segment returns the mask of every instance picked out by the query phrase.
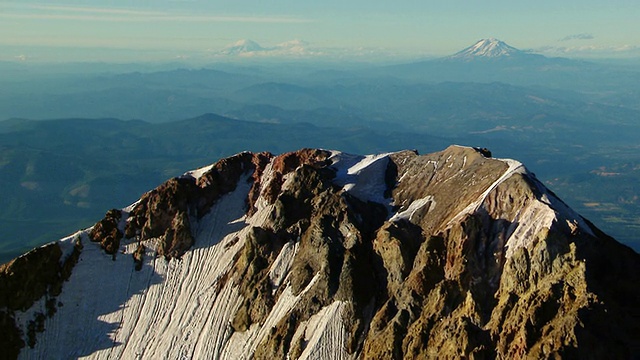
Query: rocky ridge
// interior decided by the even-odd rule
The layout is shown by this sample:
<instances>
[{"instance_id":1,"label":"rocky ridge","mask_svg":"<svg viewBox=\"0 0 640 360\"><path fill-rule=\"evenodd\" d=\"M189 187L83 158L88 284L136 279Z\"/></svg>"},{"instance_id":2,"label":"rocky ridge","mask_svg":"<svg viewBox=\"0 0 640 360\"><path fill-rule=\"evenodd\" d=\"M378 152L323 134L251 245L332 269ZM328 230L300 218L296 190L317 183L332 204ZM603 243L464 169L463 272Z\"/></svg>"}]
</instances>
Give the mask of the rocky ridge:
<instances>
[{"instance_id":1,"label":"rocky ridge","mask_svg":"<svg viewBox=\"0 0 640 360\"><path fill-rule=\"evenodd\" d=\"M424 155L409 151L378 155L359 156L324 150L306 149L281 155L242 153L166 182L124 210L110 210L95 227L30 252L0 268L0 321L5 349L14 357L88 357L295 358L552 358L632 358L640 355L640 255L606 235L566 206L517 161L492 159L487 152L453 145L442 152Z\"/></svg>"}]
</instances>

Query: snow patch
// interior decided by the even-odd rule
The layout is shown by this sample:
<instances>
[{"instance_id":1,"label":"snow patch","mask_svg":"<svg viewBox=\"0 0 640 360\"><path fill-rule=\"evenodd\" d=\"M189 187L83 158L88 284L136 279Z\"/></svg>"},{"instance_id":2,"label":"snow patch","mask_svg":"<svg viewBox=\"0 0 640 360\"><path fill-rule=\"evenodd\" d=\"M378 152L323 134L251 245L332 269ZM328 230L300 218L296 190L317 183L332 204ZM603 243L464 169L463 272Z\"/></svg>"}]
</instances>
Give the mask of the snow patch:
<instances>
[{"instance_id":1,"label":"snow patch","mask_svg":"<svg viewBox=\"0 0 640 360\"><path fill-rule=\"evenodd\" d=\"M389 157L390 153L362 156L349 154L338 152L333 152L329 159L332 161L332 166L336 171L336 176L334 181L337 185L342 186L344 191L349 193L362 201L370 201L389 206L389 200L384 198L384 194L387 189L385 178L386 171L389 161Z\"/></svg>"},{"instance_id":2,"label":"snow patch","mask_svg":"<svg viewBox=\"0 0 640 360\"><path fill-rule=\"evenodd\" d=\"M269 271L269 276L272 287L272 295L275 294L277 290L287 277L291 268L293 261L298 250L299 243L297 242L290 241L285 244L272 265Z\"/></svg>"},{"instance_id":3,"label":"snow patch","mask_svg":"<svg viewBox=\"0 0 640 360\"><path fill-rule=\"evenodd\" d=\"M62 267L71 255L72 255L76 246L82 242L83 238L88 240L88 230L83 230L75 233L67 237L62 239L57 242L62 252L62 254L59 262Z\"/></svg>"},{"instance_id":4,"label":"snow patch","mask_svg":"<svg viewBox=\"0 0 640 360\"><path fill-rule=\"evenodd\" d=\"M213 164L193 170L185 172L181 177L181 178L185 178L189 177L193 178L197 180L201 177L207 172L211 170L213 168L214 164Z\"/></svg>"},{"instance_id":5,"label":"snow patch","mask_svg":"<svg viewBox=\"0 0 640 360\"><path fill-rule=\"evenodd\" d=\"M537 189L541 194L540 199L535 199L527 206L519 212L513 222L516 227L513 232L508 238L506 242L506 257L510 258L517 249L525 246L533 240L536 234L538 234L544 229L549 229L553 226L554 222L561 220L567 223L569 228L573 226L580 229L591 236L595 236L590 226L586 223L582 217L558 198L536 179L534 175L529 173L525 170L524 174L533 182Z\"/></svg>"},{"instance_id":6,"label":"snow patch","mask_svg":"<svg viewBox=\"0 0 640 360\"><path fill-rule=\"evenodd\" d=\"M272 328L276 327L280 320L292 310L302 296L313 287L320 277L317 273L304 290L297 295L294 295L289 284L281 294L263 324L253 324L246 332L234 332L229 339L224 348L221 358L228 359L247 359L251 358L258 346L266 337L270 336Z\"/></svg>"},{"instance_id":7,"label":"snow patch","mask_svg":"<svg viewBox=\"0 0 640 360\"><path fill-rule=\"evenodd\" d=\"M475 213L482 205L488 196L495 188L501 184L507 179L513 175L517 173L524 174L526 173L526 169L523 164L517 161L509 159L498 159L504 162L508 165L508 169L493 183L484 191L478 199L471 203L464 209L450 220L449 225L460 221L466 215Z\"/></svg>"},{"instance_id":8,"label":"snow patch","mask_svg":"<svg viewBox=\"0 0 640 360\"><path fill-rule=\"evenodd\" d=\"M534 178L534 182L538 188L543 194L541 201L557 211L558 213L562 214L565 219L572 223L577 224L577 227L584 231L588 234L595 237L596 236L591 228L584 219L584 218L566 204L541 184L538 180Z\"/></svg>"},{"instance_id":9,"label":"snow patch","mask_svg":"<svg viewBox=\"0 0 640 360\"><path fill-rule=\"evenodd\" d=\"M343 321L343 315L350 303L343 301L336 301L331 304L323 308L299 326L294 334L292 343L296 343L299 339L303 339L306 345L302 353L299 358L300 360L315 359L353 359L354 355L348 354L346 346L348 339L348 333Z\"/></svg>"},{"instance_id":10,"label":"snow patch","mask_svg":"<svg viewBox=\"0 0 640 360\"><path fill-rule=\"evenodd\" d=\"M435 202L433 196L429 195L429 196L414 201L408 206L406 210L395 214L391 217L389 221L394 222L401 220L411 221L412 217L415 213L417 211L423 207L428 205L430 207L435 206Z\"/></svg>"},{"instance_id":11,"label":"snow patch","mask_svg":"<svg viewBox=\"0 0 640 360\"><path fill-rule=\"evenodd\" d=\"M556 218L556 213L550 208L541 202L534 200L517 214L512 223L514 228L506 240L505 244L506 252L505 257L508 259L514 254L516 250L527 245L535 240L535 236L540 233L543 229L549 229L552 225Z\"/></svg>"}]
</instances>

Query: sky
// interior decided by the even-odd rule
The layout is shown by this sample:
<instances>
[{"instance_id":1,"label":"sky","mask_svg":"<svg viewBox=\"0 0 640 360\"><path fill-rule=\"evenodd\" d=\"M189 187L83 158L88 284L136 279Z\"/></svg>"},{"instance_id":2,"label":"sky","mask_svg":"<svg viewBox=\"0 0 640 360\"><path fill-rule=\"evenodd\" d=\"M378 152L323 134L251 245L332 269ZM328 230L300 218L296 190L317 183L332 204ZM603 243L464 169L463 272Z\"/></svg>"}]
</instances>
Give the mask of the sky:
<instances>
[{"instance_id":1,"label":"sky","mask_svg":"<svg viewBox=\"0 0 640 360\"><path fill-rule=\"evenodd\" d=\"M505 0L466 1L400 0L396 1L334 0L313 1L297 0L276 1L272 0L182 0L42 1L0 1L0 60L64 61L147 61L181 59L219 59L224 48L242 39L250 39L269 49L264 55L339 58L364 58L368 59L437 57L452 54L483 38L496 37L515 47L548 55L572 57L640 57L640 0L541 0L537 1ZM297 39L295 49L276 46Z\"/></svg>"}]
</instances>

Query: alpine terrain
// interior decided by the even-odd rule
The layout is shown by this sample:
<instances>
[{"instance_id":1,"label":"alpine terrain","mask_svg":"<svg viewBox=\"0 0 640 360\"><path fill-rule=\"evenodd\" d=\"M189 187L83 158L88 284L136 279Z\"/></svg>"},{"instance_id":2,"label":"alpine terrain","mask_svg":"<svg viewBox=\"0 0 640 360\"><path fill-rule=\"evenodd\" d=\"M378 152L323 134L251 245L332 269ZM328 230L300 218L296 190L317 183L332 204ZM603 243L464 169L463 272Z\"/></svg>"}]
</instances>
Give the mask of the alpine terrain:
<instances>
[{"instance_id":1,"label":"alpine terrain","mask_svg":"<svg viewBox=\"0 0 640 360\"><path fill-rule=\"evenodd\" d=\"M165 182L123 210L112 209L93 227L33 250L0 267L0 340L4 354L10 358L145 358L296 359L543 358L627 359L640 357L640 255L609 237L564 204L518 161L493 159L488 150L452 146L443 151L422 156L412 151L363 156L309 148L280 155L244 152Z\"/></svg>"}]
</instances>

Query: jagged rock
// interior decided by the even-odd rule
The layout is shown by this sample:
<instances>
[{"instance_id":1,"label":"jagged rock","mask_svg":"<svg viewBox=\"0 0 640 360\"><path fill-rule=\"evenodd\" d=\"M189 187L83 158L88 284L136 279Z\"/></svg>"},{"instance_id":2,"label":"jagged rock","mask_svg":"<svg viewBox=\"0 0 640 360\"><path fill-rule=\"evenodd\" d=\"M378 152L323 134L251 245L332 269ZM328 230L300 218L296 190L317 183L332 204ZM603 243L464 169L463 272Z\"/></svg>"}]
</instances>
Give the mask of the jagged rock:
<instances>
[{"instance_id":1,"label":"jagged rock","mask_svg":"<svg viewBox=\"0 0 640 360\"><path fill-rule=\"evenodd\" d=\"M262 176L265 169L273 157L272 153L264 152L262 153L256 154L253 158L252 162L255 168L255 170L252 176L252 186L249 192L247 199L247 215L251 216L255 213L256 209L255 203L258 199L260 195L260 185L262 182Z\"/></svg>"},{"instance_id":2,"label":"jagged rock","mask_svg":"<svg viewBox=\"0 0 640 360\"><path fill-rule=\"evenodd\" d=\"M261 196L263 196L267 202L272 203L277 199L283 183L285 175L297 169L299 166L306 165L316 168L328 165L326 162L331 153L327 151L312 149L303 149L298 151L283 154L275 158L271 164L270 177L261 191Z\"/></svg>"},{"instance_id":3,"label":"jagged rock","mask_svg":"<svg viewBox=\"0 0 640 360\"><path fill-rule=\"evenodd\" d=\"M136 270L139 271L142 269L143 263L143 259L146 248L142 243L139 243L135 251L132 255L134 260Z\"/></svg>"},{"instance_id":4,"label":"jagged rock","mask_svg":"<svg viewBox=\"0 0 640 360\"><path fill-rule=\"evenodd\" d=\"M120 224L114 211L92 229L92 239L133 255L135 263L105 260L101 251L78 252L78 259L93 266L70 271L69 285L53 278L60 286L40 286L36 280L27 295L5 295L0 306L0 325L7 336L2 345L16 354L22 346L20 357L68 357L71 342L76 356L103 357L226 358L328 358L332 359L517 358L638 358L640 349L640 255L613 240L566 206L517 161L492 159L489 151L455 146L434 154L420 155L412 151L365 157L309 148L281 155L243 153L171 180L147 194L129 210L124 236L136 242L105 241ZM50 335L32 304L47 293L56 294L67 305L49 310L51 301L41 307L57 328L70 324L64 333ZM22 263L16 272L50 272L56 262L32 255L33 263ZM143 254L152 248L168 261L151 261L142 268ZM107 306L92 316L71 310ZM10 294L4 279L0 277L1 294ZM11 291L22 292L19 282L11 282ZM78 341L86 331L95 341ZM73 325L76 317L83 317L82 327ZM106 330L104 324L118 324ZM113 297L115 303L102 304Z\"/></svg>"},{"instance_id":5,"label":"jagged rock","mask_svg":"<svg viewBox=\"0 0 640 360\"><path fill-rule=\"evenodd\" d=\"M210 169L197 179L190 176L177 177L169 180L157 188L144 195L130 213L125 230L125 236L130 239L137 237L139 241L157 238L159 242L157 253L168 258L179 258L193 245L194 241L191 230L190 217L200 218L206 214L217 199L235 189L241 177L245 174L256 174L256 164L262 164L270 155L266 153L254 154L244 152L229 158L223 159L214 164Z\"/></svg>"},{"instance_id":6,"label":"jagged rock","mask_svg":"<svg viewBox=\"0 0 640 360\"><path fill-rule=\"evenodd\" d=\"M52 317L56 311L56 296L60 295L64 282L68 279L80 255L82 245L79 239L67 239L67 242L73 241L72 250L69 254L64 255L59 243L51 243L31 251L7 263L0 266L0 331L3 335L0 341L4 354L8 358L16 358L21 348L27 344L32 347L35 345L35 332L42 332L45 314L41 313L36 313L34 318L27 321L31 325L29 329L21 329L16 321L16 314L23 312L34 306L36 302L44 298L47 299L45 305L48 317ZM23 339L24 334L28 337Z\"/></svg>"},{"instance_id":7,"label":"jagged rock","mask_svg":"<svg viewBox=\"0 0 640 360\"><path fill-rule=\"evenodd\" d=\"M0 338L0 345L3 351L3 355L8 359L17 358L21 350L25 345L20 329L15 325L15 320L11 314L5 311L0 311L0 328L2 335Z\"/></svg>"},{"instance_id":8,"label":"jagged rock","mask_svg":"<svg viewBox=\"0 0 640 360\"><path fill-rule=\"evenodd\" d=\"M106 253L114 255L118 251L123 234L121 230L118 227L122 214L121 210L115 209L110 209L102 220L95 224L89 234L91 241L99 242Z\"/></svg>"},{"instance_id":9,"label":"jagged rock","mask_svg":"<svg viewBox=\"0 0 640 360\"><path fill-rule=\"evenodd\" d=\"M270 231L254 226L247 235L244 246L235 265L235 272L239 275L240 290L245 300L234 318L232 325L236 331L245 331L253 323L261 323L268 314L275 302L272 292L272 287L269 281L268 271L270 266L283 246L283 239L276 236Z\"/></svg>"},{"instance_id":10,"label":"jagged rock","mask_svg":"<svg viewBox=\"0 0 640 360\"><path fill-rule=\"evenodd\" d=\"M73 251L66 258L61 259L63 254L60 246L56 243L47 244L0 266L0 309L5 308L12 311L19 310L24 310L32 306L35 301L47 294L54 296L60 295L63 282L69 277L82 248L82 244L78 242L73 245Z\"/></svg>"}]
</instances>

